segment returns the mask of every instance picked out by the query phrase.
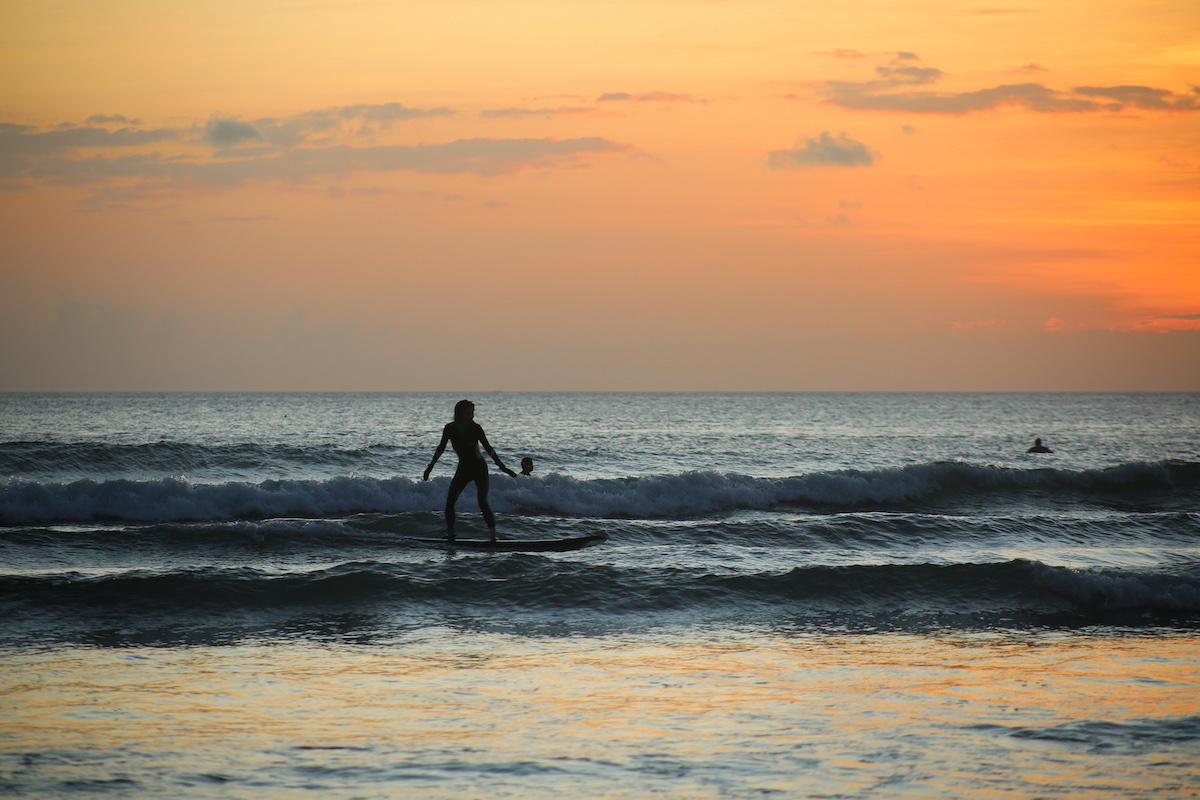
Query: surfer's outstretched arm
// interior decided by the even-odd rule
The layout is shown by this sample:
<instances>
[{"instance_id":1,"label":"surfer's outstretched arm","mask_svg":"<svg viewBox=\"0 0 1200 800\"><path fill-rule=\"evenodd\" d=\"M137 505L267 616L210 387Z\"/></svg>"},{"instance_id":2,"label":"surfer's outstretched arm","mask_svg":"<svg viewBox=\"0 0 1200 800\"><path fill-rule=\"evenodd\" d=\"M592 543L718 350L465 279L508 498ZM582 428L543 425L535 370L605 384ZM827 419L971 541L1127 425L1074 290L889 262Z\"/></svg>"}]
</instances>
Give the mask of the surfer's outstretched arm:
<instances>
[{"instance_id":1,"label":"surfer's outstretched arm","mask_svg":"<svg viewBox=\"0 0 1200 800\"><path fill-rule=\"evenodd\" d=\"M425 470L423 476L423 481L428 481L430 474L438 460L444 451L449 438L449 430L444 428L442 437L429 464Z\"/></svg>"},{"instance_id":2,"label":"surfer's outstretched arm","mask_svg":"<svg viewBox=\"0 0 1200 800\"><path fill-rule=\"evenodd\" d=\"M513 477L516 477L516 473L505 466L487 439L481 427L480 426L479 431L480 442L487 453L489 454L500 470Z\"/></svg>"}]
</instances>

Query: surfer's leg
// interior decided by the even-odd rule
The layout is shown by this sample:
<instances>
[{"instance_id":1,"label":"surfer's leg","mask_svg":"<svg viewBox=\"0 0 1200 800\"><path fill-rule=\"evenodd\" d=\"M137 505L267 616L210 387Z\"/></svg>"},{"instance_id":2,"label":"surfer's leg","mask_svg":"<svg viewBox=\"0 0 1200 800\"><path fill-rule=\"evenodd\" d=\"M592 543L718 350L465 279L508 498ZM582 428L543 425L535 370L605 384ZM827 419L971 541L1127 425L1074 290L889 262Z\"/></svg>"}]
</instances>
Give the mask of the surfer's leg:
<instances>
[{"instance_id":1,"label":"surfer's leg","mask_svg":"<svg viewBox=\"0 0 1200 800\"><path fill-rule=\"evenodd\" d=\"M495 518L488 501L489 481L488 473L485 468L478 473L475 479L477 490L477 498L480 509L490 533L491 540L495 541L497 539Z\"/></svg>"},{"instance_id":2,"label":"surfer's leg","mask_svg":"<svg viewBox=\"0 0 1200 800\"><path fill-rule=\"evenodd\" d=\"M445 510L447 529L447 538L452 542L455 537L454 529L455 523L455 505L460 494L471 480L470 476L460 471L454 474L448 492Z\"/></svg>"}]
</instances>

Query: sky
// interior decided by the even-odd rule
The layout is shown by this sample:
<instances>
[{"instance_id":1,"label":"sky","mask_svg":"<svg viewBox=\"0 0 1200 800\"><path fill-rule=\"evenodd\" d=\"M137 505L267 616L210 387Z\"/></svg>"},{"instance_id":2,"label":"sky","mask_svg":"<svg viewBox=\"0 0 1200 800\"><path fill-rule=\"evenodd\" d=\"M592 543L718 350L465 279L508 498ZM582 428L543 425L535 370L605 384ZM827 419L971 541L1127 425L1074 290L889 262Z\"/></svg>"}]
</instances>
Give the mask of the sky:
<instances>
[{"instance_id":1,"label":"sky","mask_svg":"<svg viewBox=\"0 0 1200 800\"><path fill-rule=\"evenodd\" d=\"M362 0L0 0L0 391L1200 391L1200 5L1193 0L848 0L840 3L764 0Z\"/></svg>"}]
</instances>

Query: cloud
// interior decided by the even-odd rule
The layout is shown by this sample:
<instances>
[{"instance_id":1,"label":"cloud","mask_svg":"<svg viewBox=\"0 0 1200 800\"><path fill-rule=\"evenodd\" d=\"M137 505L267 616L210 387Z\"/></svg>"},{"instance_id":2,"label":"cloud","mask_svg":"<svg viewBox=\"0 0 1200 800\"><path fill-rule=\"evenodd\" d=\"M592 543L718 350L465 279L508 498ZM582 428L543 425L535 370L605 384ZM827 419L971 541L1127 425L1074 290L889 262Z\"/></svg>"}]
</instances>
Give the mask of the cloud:
<instances>
[{"instance_id":1,"label":"cloud","mask_svg":"<svg viewBox=\"0 0 1200 800\"><path fill-rule=\"evenodd\" d=\"M205 137L214 147L223 148L236 146L247 141L262 142L264 138L262 132L252 124L230 119L218 119L210 122Z\"/></svg>"},{"instance_id":2,"label":"cloud","mask_svg":"<svg viewBox=\"0 0 1200 800\"><path fill-rule=\"evenodd\" d=\"M840 107L862 110L901 111L917 113L953 114L958 115L1012 105L1040 112L1082 112L1098 110L1097 104L1088 100L1076 99L1034 83L1006 85L980 90L956 93L918 92L883 93L876 91L877 83L857 84L842 82L828 82L825 96L829 102Z\"/></svg>"},{"instance_id":3,"label":"cloud","mask_svg":"<svg viewBox=\"0 0 1200 800\"><path fill-rule=\"evenodd\" d=\"M480 116L491 118L533 116L551 116L595 113L595 109L588 107L527 108L510 107L509 108L491 109L481 111Z\"/></svg>"},{"instance_id":4,"label":"cloud","mask_svg":"<svg viewBox=\"0 0 1200 800\"><path fill-rule=\"evenodd\" d=\"M394 123L424 118L450 116L458 113L448 108L412 108L396 102L381 104L361 104L312 110L284 118L264 118L248 122L218 117L209 122L204 138L218 148L236 147L248 143L266 143L276 147L293 147L311 143L318 144L328 140L313 137L329 137L342 130L351 130L360 135L390 130ZM213 137L214 127L219 129L217 136Z\"/></svg>"},{"instance_id":5,"label":"cloud","mask_svg":"<svg viewBox=\"0 0 1200 800\"><path fill-rule=\"evenodd\" d=\"M166 158L158 154L136 155L122 158L52 159L29 171L29 176L48 183L83 184L114 179L136 179L161 185L223 187L258 181L305 181L316 177L364 172L409 171L431 173L471 173L484 176L508 173L527 167L549 167L577 161L582 154L620 151L628 148L597 136L562 140L544 139L463 139L442 144L353 147L342 145L297 148L247 158L203 161Z\"/></svg>"},{"instance_id":6,"label":"cloud","mask_svg":"<svg viewBox=\"0 0 1200 800\"><path fill-rule=\"evenodd\" d=\"M206 124L149 130L127 127L116 129L74 124L47 130L24 124L0 123L0 185L7 191L25 190L36 184L90 186L91 194L82 204L90 210L146 208L169 193L217 189L265 181L302 182L329 176L398 171L495 175L530 168L542 169L576 165L587 155L631 149L601 137L559 138L478 138L417 145L375 144L374 134L404 120L455 114L448 108L410 108L398 103L330 107L287 117L245 120L214 115ZM178 144L169 151L156 146L166 142ZM363 133L371 133L364 146Z\"/></svg>"},{"instance_id":7,"label":"cloud","mask_svg":"<svg viewBox=\"0 0 1200 800\"><path fill-rule=\"evenodd\" d=\"M616 92L604 93L597 98L597 102L627 101L644 102L685 102L689 103L704 102L686 94L678 94L659 91L654 91L635 95L627 92Z\"/></svg>"},{"instance_id":8,"label":"cloud","mask_svg":"<svg viewBox=\"0 0 1200 800\"><path fill-rule=\"evenodd\" d=\"M85 122L91 124L117 124L140 125L142 120L126 118L124 115L109 115L97 114L88 118Z\"/></svg>"},{"instance_id":9,"label":"cloud","mask_svg":"<svg viewBox=\"0 0 1200 800\"><path fill-rule=\"evenodd\" d=\"M1184 110L1188 111L1200 109L1200 87L1194 87L1190 95L1178 95L1166 90L1134 85L1107 87L1093 87L1089 86L1077 87L1072 91L1083 96L1104 98L1115 102L1107 106L1113 110L1120 110L1126 106L1145 109L1172 110Z\"/></svg>"},{"instance_id":10,"label":"cloud","mask_svg":"<svg viewBox=\"0 0 1200 800\"><path fill-rule=\"evenodd\" d=\"M940 69L929 67L924 68L913 66L876 66L876 73L881 76L880 84L890 87L905 85L921 85L933 83L940 79L944 74Z\"/></svg>"},{"instance_id":11,"label":"cloud","mask_svg":"<svg viewBox=\"0 0 1200 800\"><path fill-rule=\"evenodd\" d=\"M1067 91L1054 90L1039 83L1017 83L959 92L940 92L932 90L914 90L910 87L931 85L941 80L946 74L938 68L916 66L906 63L918 59L914 53L900 52L887 64L876 67L876 79L858 82L834 80L823 82L818 90L829 103L844 108L861 110L960 115L1006 107L1015 107L1040 113L1120 112L1128 108L1179 111L1200 110L1200 89L1195 89L1189 94L1176 94L1168 90L1133 85L1106 87L1084 86ZM1031 64L1020 71L1042 71L1041 67Z\"/></svg>"},{"instance_id":12,"label":"cloud","mask_svg":"<svg viewBox=\"0 0 1200 800\"><path fill-rule=\"evenodd\" d=\"M448 116L457 113L445 107L427 109L409 108L397 102L372 105L354 105L330 108L320 112L309 112L310 115L335 115L344 119L361 118L368 122L389 126L395 122L431 117Z\"/></svg>"},{"instance_id":13,"label":"cloud","mask_svg":"<svg viewBox=\"0 0 1200 800\"><path fill-rule=\"evenodd\" d=\"M1174 331L1200 331L1200 313L1168 315L1155 316L1139 321L1135 329L1163 333Z\"/></svg>"},{"instance_id":14,"label":"cloud","mask_svg":"<svg viewBox=\"0 0 1200 800\"><path fill-rule=\"evenodd\" d=\"M86 148L129 148L172 140L180 137L180 131L173 129L140 130L133 128L122 128L114 131L92 126L71 126L42 132L33 126L0 122L0 159L17 156L39 156Z\"/></svg>"},{"instance_id":15,"label":"cloud","mask_svg":"<svg viewBox=\"0 0 1200 800\"><path fill-rule=\"evenodd\" d=\"M39 164L47 160L62 159L66 155L85 149L131 149L181 138L181 132L171 129L139 130L132 128L122 128L114 131L91 126L73 126L41 131L32 126L0 122L0 178L17 179L28 177Z\"/></svg>"},{"instance_id":16,"label":"cloud","mask_svg":"<svg viewBox=\"0 0 1200 800\"><path fill-rule=\"evenodd\" d=\"M848 138L844 132L835 138L828 132L822 132L817 139L808 138L798 142L794 149L772 151L769 155L768 166L772 168L785 168L809 166L869 166L873 164L873 157L867 146L860 142Z\"/></svg>"}]
</instances>

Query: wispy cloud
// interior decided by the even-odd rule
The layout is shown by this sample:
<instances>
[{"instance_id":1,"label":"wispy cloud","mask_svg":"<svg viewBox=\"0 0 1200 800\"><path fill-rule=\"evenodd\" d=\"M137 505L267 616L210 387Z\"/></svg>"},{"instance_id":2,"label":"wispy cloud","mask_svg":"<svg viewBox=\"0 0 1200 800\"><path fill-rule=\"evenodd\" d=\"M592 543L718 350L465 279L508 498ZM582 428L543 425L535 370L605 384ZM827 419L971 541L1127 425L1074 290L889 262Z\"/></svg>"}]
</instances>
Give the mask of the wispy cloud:
<instances>
[{"instance_id":1,"label":"wispy cloud","mask_svg":"<svg viewBox=\"0 0 1200 800\"><path fill-rule=\"evenodd\" d=\"M111 115L97 114L88 118L86 122L90 124L116 124L137 125L141 125L141 120L128 118L122 115Z\"/></svg>"},{"instance_id":2,"label":"wispy cloud","mask_svg":"<svg viewBox=\"0 0 1200 800\"><path fill-rule=\"evenodd\" d=\"M1176 94L1166 90L1134 85L1108 87L1097 87L1089 86L1077 87L1073 90L1076 94L1107 99L1111 101L1106 107L1115 110L1120 110L1127 106L1144 109L1173 110L1200 110L1200 87L1193 87L1191 94L1184 95Z\"/></svg>"},{"instance_id":3,"label":"wispy cloud","mask_svg":"<svg viewBox=\"0 0 1200 800\"><path fill-rule=\"evenodd\" d=\"M6 165L11 168L13 159L29 156L39 157L88 149L133 148L169 141L190 141L198 139L218 149L238 148L248 144L292 147L315 142L313 137L348 130L356 132L387 130L396 122L420 118L452 115L456 112L446 108L415 109L396 103L343 106L310 111L284 118L264 118L250 121L216 115L203 126L142 129L138 120L119 115L95 114L82 124L64 123L47 130L30 125L0 123L0 171ZM101 125L121 124L125 126L114 130Z\"/></svg>"},{"instance_id":4,"label":"wispy cloud","mask_svg":"<svg viewBox=\"0 0 1200 800\"><path fill-rule=\"evenodd\" d=\"M219 160L186 160L154 154L112 158L101 156L87 158L47 160L29 171L29 175L43 182L71 184L86 183L112 178L130 178L183 185L234 186L256 181L301 181L321 176L404 170L431 173L467 172L484 176L511 172L527 167L548 167L576 161L581 154L618 151L625 147L597 136L571 139L463 139L442 144L354 147L343 145L295 148L268 155Z\"/></svg>"},{"instance_id":5,"label":"wispy cloud","mask_svg":"<svg viewBox=\"0 0 1200 800\"><path fill-rule=\"evenodd\" d=\"M680 102L689 103L701 103L705 102L687 94L680 94L661 91L654 91L645 93L613 92L604 93L597 98L597 102L641 102L674 103Z\"/></svg>"},{"instance_id":6,"label":"wispy cloud","mask_svg":"<svg viewBox=\"0 0 1200 800\"><path fill-rule=\"evenodd\" d=\"M912 87L934 85L946 76L941 69L913 65L915 54L901 51L889 63L875 67L875 79L863 81L824 81L817 90L831 104L848 109L958 115L1006 107L1015 107L1041 113L1121 112L1130 109L1174 111L1200 111L1200 89L1194 88L1191 93L1179 94L1163 89L1134 85L1104 87L1083 86L1063 91L1032 82L1002 85L960 92L943 92ZM1022 71L1038 71L1043 68L1030 64Z\"/></svg>"},{"instance_id":7,"label":"wispy cloud","mask_svg":"<svg viewBox=\"0 0 1200 800\"><path fill-rule=\"evenodd\" d=\"M1082 112L1098 110L1096 103L1082 99L1077 99L1034 83L1003 85L986 89L955 93L941 93L925 91L892 93L884 94L855 84L831 82L826 93L828 101L840 107L853 109L961 115L972 112L993 109L1006 105L1020 106L1037 112Z\"/></svg>"},{"instance_id":8,"label":"wispy cloud","mask_svg":"<svg viewBox=\"0 0 1200 800\"><path fill-rule=\"evenodd\" d=\"M768 166L775 169L814 166L871 166L874 160L871 152L865 144L848 138L844 132L835 137L828 132L823 132L816 138L801 138L792 149L771 151L768 157Z\"/></svg>"},{"instance_id":9,"label":"wispy cloud","mask_svg":"<svg viewBox=\"0 0 1200 800\"><path fill-rule=\"evenodd\" d=\"M325 108L287 117L246 120L214 115L207 123L174 128L98 127L129 121L124 117L97 115L87 124L69 124L46 130L30 125L0 123L0 175L10 188L43 185L86 185L93 191L84 206L95 209L129 208L166 191L208 190L266 181L303 182L323 177L396 171L489 175L574 165L587 155L625 150L629 148L600 137L558 138L472 138L418 145L375 144L375 135L407 120L452 115L454 111L444 108L417 109L391 103Z\"/></svg>"},{"instance_id":10,"label":"wispy cloud","mask_svg":"<svg viewBox=\"0 0 1200 800\"><path fill-rule=\"evenodd\" d=\"M596 109L589 107L551 107L536 108L509 107L505 108L481 110L480 116L491 118L516 117L573 115L595 113Z\"/></svg>"},{"instance_id":11,"label":"wispy cloud","mask_svg":"<svg viewBox=\"0 0 1200 800\"><path fill-rule=\"evenodd\" d=\"M340 132L350 132L358 136L371 135L390 130L395 123L425 118L451 116L458 113L448 108L412 108L399 103L363 104L324 108L282 118L265 118L249 121L215 116L204 129L203 137L215 147L236 147L249 143L265 143L280 147L293 147L302 145L328 143L328 138Z\"/></svg>"},{"instance_id":12,"label":"wispy cloud","mask_svg":"<svg viewBox=\"0 0 1200 800\"><path fill-rule=\"evenodd\" d=\"M93 148L131 148L182 138L182 131L167 128L150 130L142 130L128 127L114 130L86 125L61 128L43 131L34 126L0 122L0 170L8 160L29 156L38 157L75 150Z\"/></svg>"},{"instance_id":13,"label":"wispy cloud","mask_svg":"<svg viewBox=\"0 0 1200 800\"><path fill-rule=\"evenodd\" d=\"M1191 314L1163 315L1141 320L1135 327L1140 330L1163 332L1173 331L1200 330L1200 312Z\"/></svg>"}]
</instances>

